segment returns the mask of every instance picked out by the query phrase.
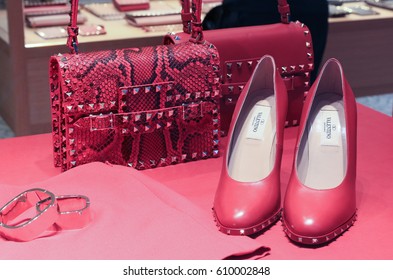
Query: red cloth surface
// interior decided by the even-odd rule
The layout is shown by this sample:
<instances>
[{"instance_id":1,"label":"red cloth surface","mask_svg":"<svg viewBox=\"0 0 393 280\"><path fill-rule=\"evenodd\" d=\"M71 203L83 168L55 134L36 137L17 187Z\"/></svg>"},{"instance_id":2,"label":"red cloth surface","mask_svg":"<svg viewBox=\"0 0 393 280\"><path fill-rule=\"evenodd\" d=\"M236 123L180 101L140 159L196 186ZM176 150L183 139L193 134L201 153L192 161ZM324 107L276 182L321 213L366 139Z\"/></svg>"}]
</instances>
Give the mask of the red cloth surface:
<instances>
[{"instance_id":1,"label":"red cloth surface","mask_svg":"<svg viewBox=\"0 0 393 280\"><path fill-rule=\"evenodd\" d=\"M75 230L56 230L52 228L39 238L28 242L17 242L0 240L1 251L0 258L5 259L222 259L235 255L246 255L250 253L250 257L262 257L269 249L263 247L255 240L223 235L215 230L215 226L211 223L209 214L196 207L185 198L152 179L135 170L120 166L110 166L103 163L92 163L81 166L42 182L33 184L29 186L43 188L49 190L57 195L70 194L83 194L90 198L92 217L91 223L86 228ZM27 188L1 185L0 204L4 204L10 199Z\"/></svg>"},{"instance_id":2,"label":"red cloth surface","mask_svg":"<svg viewBox=\"0 0 393 280\"><path fill-rule=\"evenodd\" d=\"M149 258L165 259L178 258L196 259L224 258L235 253L242 254L261 248L253 257L266 253L266 246L271 249L266 258L271 259L393 259L393 239L390 234L393 230L393 118L358 105L358 137L357 192L358 219L352 227L335 241L326 246L315 248L300 247L290 242L286 237L279 222L262 234L252 237L229 237L215 229L211 209L223 157L143 171L137 171L121 167L113 167L114 172L125 169L129 171L131 180L138 186L138 199L131 195L137 192L128 183L112 174L96 172L107 165L96 163L68 171L54 178L60 171L52 166L51 138L49 134L0 140L0 204L6 203L13 195L33 186L39 186L64 193L79 193L91 196L93 209L95 203L97 208L92 224L88 227L79 231L61 232L56 235L25 243L18 243L0 240L2 251L1 258L85 258L89 256L94 259ZM105 219L102 225L107 227L113 219L113 227L118 228L130 219L136 225L143 224L139 219L145 216L155 217L164 209L158 219L165 217L182 231L176 232L164 227L151 232L149 228L142 228L144 235L128 226L129 234L126 238L118 233L109 234L110 228L100 228L100 218ZM293 153L297 132L296 128L287 128L285 132L284 148L281 177L282 194L284 194L292 167ZM141 241L150 239L157 244L163 244L162 239L174 245L167 251L154 250L155 257L133 255L131 246L127 247L127 243L121 243L134 238ZM79 249L79 257L63 252L58 252L54 255L45 255L39 244L49 244L66 248ZM120 214L115 210L117 217L109 217L109 208L122 210L120 203L125 200L136 203L135 209L148 209L143 212ZM95 177L104 180L108 175L112 186L92 186L82 178L72 175L88 171ZM180 225L183 223L198 225L197 233ZM27 256L23 249L31 246L37 249ZM111 200L108 194L111 188L117 193L112 197L119 201ZM174 217L178 216L180 220L167 218L169 212ZM32 183L46 180L46 186ZM106 210L99 208L106 203L111 206ZM155 203L148 207L143 199ZM185 217L193 216L193 222ZM62 179L71 180L72 184L68 183ZM116 238L123 240L117 244ZM98 167L87 170L89 166ZM221 236L214 235L214 230ZM90 236L89 240L82 236ZM149 250L154 248L147 246Z\"/></svg>"}]
</instances>

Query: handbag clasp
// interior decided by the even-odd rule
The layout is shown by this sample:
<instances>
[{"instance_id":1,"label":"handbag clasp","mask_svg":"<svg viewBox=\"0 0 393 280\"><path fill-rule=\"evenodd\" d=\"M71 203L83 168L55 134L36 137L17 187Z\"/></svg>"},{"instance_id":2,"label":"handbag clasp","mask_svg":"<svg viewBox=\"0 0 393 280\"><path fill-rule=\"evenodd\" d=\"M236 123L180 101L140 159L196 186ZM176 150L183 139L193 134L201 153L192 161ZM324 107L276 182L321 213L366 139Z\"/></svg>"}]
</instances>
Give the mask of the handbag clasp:
<instances>
[{"instance_id":1,"label":"handbag clasp","mask_svg":"<svg viewBox=\"0 0 393 280\"><path fill-rule=\"evenodd\" d=\"M114 127L114 117L113 113L108 113L110 114L91 115L89 116L90 120L90 131L95 131L102 130L113 129Z\"/></svg>"},{"instance_id":2,"label":"handbag clasp","mask_svg":"<svg viewBox=\"0 0 393 280\"><path fill-rule=\"evenodd\" d=\"M201 103L195 103L183 104L183 120L189 120L198 118L203 117L203 112L202 103L204 102L199 102Z\"/></svg>"}]
</instances>

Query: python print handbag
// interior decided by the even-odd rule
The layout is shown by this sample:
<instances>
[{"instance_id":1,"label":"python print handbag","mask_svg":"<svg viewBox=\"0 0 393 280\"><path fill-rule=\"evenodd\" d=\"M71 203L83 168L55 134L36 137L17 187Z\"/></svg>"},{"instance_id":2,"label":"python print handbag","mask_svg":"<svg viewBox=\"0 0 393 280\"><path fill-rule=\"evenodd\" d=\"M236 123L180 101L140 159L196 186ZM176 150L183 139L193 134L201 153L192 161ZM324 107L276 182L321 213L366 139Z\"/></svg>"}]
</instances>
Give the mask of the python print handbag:
<instances>
[{"instance_id":1,"label":"python print handbag","mask_svg":"<svg viewBox=\"0 0 393 280\"><path fill-rule=\"evenodd\" d=\"M204 40L201 25L201 17L195 16L192 21L192 34L189 41L175 45L164 45L136 48L109 50L86 53L78 53L78 36L77 18L78 0L71 0L71 19L68 28L68 38L67 45L71 52L50 57L50 68L49 72L54 160L56 166L61 166L63 171L82 164L97 161L129 166L139 170L219 156L219 131L220 123L219 107L220 90L219 57L216 47ZM201 14L197 10L202 8L202 0L193 0L192 7L196 15Z\"/></svg>"}]
</instances>

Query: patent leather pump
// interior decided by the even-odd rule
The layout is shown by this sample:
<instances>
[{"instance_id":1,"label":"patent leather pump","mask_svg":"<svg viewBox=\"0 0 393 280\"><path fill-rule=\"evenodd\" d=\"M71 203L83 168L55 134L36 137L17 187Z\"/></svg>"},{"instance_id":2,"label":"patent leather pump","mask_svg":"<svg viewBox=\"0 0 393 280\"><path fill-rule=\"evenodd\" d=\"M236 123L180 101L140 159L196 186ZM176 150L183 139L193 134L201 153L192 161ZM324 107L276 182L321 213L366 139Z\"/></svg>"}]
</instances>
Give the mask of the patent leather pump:
<instances>
[{"instance_id":1,"label":"patent leather pump","mask_svg":"<svg viewBox=\"0 0 393 280\"><path fill-rule=\"evenodd\" d=\"M356 172L356 144L357 118L355 97L348 83L345 78L341 64L335 59L330 59L325 64L307 96L301 118L292 172L285 196L283 208L283 219L284 231L291 240L298 243L313 245L317 245L329 242L339 236L354 223L356 216L356 194L355 190Z\"/></svg>"},{"instance_id":2,"label":"patent leather pump","mask_svg":"<svg viewBox=\"0 0 393 280\"><path fill-rule=\"evenodd\" d=\"M236 105L228 135L228 145L223 157L224 161L217 190L215 195L213 211L219 231L233 235L249 235L261 231L279 219L281 207L280 188L280 170L283 142L283 134L287 110L287 92L281 76L277 72L273 56L264 56L259 62L250 79L244 88Z\"/></svg>"}]
</instances>

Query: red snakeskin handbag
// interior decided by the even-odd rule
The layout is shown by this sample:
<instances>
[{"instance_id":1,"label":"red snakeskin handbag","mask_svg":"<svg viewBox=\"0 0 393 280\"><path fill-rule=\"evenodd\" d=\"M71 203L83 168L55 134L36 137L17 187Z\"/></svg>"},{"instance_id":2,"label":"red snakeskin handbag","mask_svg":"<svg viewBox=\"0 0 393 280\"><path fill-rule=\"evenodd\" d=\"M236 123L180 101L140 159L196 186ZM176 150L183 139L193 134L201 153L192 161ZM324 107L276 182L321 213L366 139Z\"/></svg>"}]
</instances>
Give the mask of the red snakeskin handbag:
<instances>
[{"instance_id":1,"label":"red snakeskin handbag","mask_svg":"<svg viewBox=\"0 0 393 280\"><path fill-rule=\"evenodd\" d=\"M277 67L285 82L288 92L288 103L287 126L293 126L298 124L303 106L304 97L309 87L310 73L314 67L314 60L311 35L308 27L299 22L290 22L290 8L286 0L278 0L278 10L281 16L281 23L266 25L210 30L204 32L205 39L214 44L219 51L221 67L221 91L222 97L220 101L221 127L223 136L227 133L235 106L239 95L252 73L259 59L264 55L268 54L274 57ZM190 11L190 0L182 0L182 7L183 33L167 35L164 40L164 44L178 44L187 40L191 31L191 24L195 11Z\"/></svg>"},{"instance_id":2,"label":"red snakeskin handbag","mask_svg":"<svg viewBox=\"0 0 393 280\"><path fill-rule=\"evenodd\" d=\"M77 0L72 0L71 20L68 29L68 37L67 45L70 49L70 54L61 54L51 57L49 77L55 165L65 170L88 162L97 161L129 166L138 169L144 169L219 156L219 132L220 118L218 109L220 92L219 64L220 60L215 46L204 40L200 18L201 0L193 0L194 17L192 23L190 40L181 44L112 50L84 53L78 53Z\"/></svg>"}]
</instances>

